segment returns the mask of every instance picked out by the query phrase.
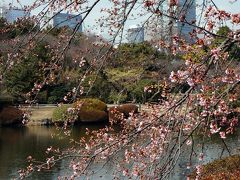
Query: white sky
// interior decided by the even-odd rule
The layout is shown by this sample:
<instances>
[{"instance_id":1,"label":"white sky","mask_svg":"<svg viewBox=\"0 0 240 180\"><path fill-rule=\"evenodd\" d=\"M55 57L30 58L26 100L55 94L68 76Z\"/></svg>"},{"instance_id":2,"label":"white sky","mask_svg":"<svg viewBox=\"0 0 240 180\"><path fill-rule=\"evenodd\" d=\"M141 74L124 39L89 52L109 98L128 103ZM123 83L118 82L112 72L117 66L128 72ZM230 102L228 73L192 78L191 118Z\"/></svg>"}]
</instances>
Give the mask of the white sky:
<instances>
[{"instance_id":1,"label":"white sky","mask_svg":"<svg viewBox=\"0 0 240 180\"><path fill-rule=\"evenodd\" d=\"M99 11L103 8L105 8L110 6L109 0L101 0L99 4L94 8L93 13L85 20L83 28L86 32L86 29L96 33L100 32L99 31L99 29L93 27L96 23L96 19L103 15ZM240 0L238 0L234 3L230 3L236 0L214 0L215 4L219 7L219 9L225 10L232 13L240 13ZM140 24L142 20L143 22L144 20L144 18L141 18L130 21L129 20L126 24L126 28L134 24ZM0 0L0 5L4 3L4 4L8 5L9 3L13 3L14 5L19 6L17 3L17 0ZM28 5L34 2L36 0L18 0L20 1L22 5ZM32 14L36 14L38 11L36 10L32 12ZM202 0L197 0L197 4L198 3L202 2ZM106 33L101 34L105 37L106 37ZM89 1L93 1L95 0L91 0Z\"/></svg>"}]
</instances>

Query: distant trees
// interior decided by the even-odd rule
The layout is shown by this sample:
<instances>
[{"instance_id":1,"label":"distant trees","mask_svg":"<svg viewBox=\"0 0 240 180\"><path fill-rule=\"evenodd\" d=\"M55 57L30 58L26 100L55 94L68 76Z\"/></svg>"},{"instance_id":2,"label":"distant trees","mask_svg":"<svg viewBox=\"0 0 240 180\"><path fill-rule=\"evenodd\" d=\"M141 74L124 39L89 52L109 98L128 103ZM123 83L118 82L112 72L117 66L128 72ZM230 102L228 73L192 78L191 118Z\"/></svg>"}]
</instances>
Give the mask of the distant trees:
<instances>
[{"instance_id":1,"label":"distant trees","mask_svg":"<svg viewBox=\"0 0 240 180\"><path fill-rule=\"evenodd\" d=\"M45 63L49 63L48 61L51 59L50 50L47 46L47 44L45 43L39 43L34 49L33 51L29 52L27 56L22 58L19 62L20 63L13 64L13 67L7 71L5 75L4 84L7 88L8 92L18 99L22 99L22 100L26 99L26 94L30 92L29 96L31 96L31 92L34 86L37 82L41 82L44 78L45 77L44 66Z\"/></svg>"},{"instance_id":2,"label":"distant trees","mask_svg":"<svg viewBox=\"0 0 240 180\"><path fill-rule=\"evenodd\" d=\"M19 19L13 23L8 23L6 19L2 18L0 18L0 36L1 34L0 40L5 39L14 38L18 36L23 35L28 33L37 31L39 28L32 19Z\"/></svg>"},{"instance_id":3,"label":"distant trees","mask_svg":"<svg viewBox=\"0 0 240 180\"><path fill-rule=\"evenodd\" d=\"M218 46L222 43L224 43L222 42L228 38L225 37L231 37L233 33L233 31L227 26L223 26L219 28L216 34L221 36L223 37L216 37L214 41L214 43L217 47ZM229 48L228 46L227 52L228 52L231 59L234 60L239 61L240 63L240 43L234 43L236 44L232 44Z\"/></svg>"},{"instance_id":4,"label":"distant trees","mask_svg":"<svg viewBox=\"0 0 240 180\"><path fill-rule=\"evenodd\" d=\"M162 88L161 90L160 85L158 91L154 88L148 89L148 93L144 91L145 87L156 86L159 84L163 83L163 80L168 72L168 68L164 68L167 66L172 68L172 64L169 64L166 54L159 52L157 48L153 47L149 42L142 42L144 43L132 44L123 44L118 47L115 51L115 53L106 69L106 72L110 82L115 83L118 88L118 91L114 90L111 93L111 99L115 101L115 102L120 100L120 102L129 101L140 102L153 101L158 102L161 98ZM157 93L154 98L150 98L156 93Z\"/></svg>"}]
</instances>

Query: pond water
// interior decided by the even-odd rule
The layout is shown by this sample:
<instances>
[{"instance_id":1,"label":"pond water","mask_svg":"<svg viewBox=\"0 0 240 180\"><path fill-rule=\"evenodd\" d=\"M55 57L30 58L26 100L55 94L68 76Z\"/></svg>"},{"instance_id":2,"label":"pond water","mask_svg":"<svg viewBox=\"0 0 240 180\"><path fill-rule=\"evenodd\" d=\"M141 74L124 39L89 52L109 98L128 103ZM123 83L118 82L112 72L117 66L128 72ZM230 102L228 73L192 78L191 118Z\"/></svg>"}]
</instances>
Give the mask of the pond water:
<instances>
[{"instance_id":1,"label":"pond water","mask_svg":"<svg viewBox=\"0 0 240 180\"><path fill-rule=\"evenodd\" d=\"M69 145L69 141L63 136L57 136L53 138L52 137L53 134L58 134L59 132L55 127L31 126L32 127L0 128L0 180L11 179L15 178L19 169L26 166L26 158L30 155L39 160L46 160L46 154L44 153L49 146L64 148ZM67 160L62 160L53 170L45 172L37 172L33 173L31 177L26 179L37 179L41 180L56 179L60 176L67 175L67 170L68 164ZM205 144L204 153L206 155L201 163L206 163L218 158L221 154L226 157L229 153L225 150L222 154L223 145L220 140L213 140L215 141L210 141ZM170 178L174 180L186 179L186 175L190 172L186 167L189 162L189 157L190 149L184 149L183 153L180 156L176 166ZM84 136L86 127L87 128L94 130L104 127L104 125L94 125L89 126L78 126L74 127L71 134L71 138L77 139ZM229 148L233 154L239 153L240 145L240 138L239 133L233 137L228 138L226 142ZM110 165L108 165L99 171L98 175L94 175L89 179L111 179L113 178L111 174L113 167ZM195 148L196 153L200 152L201 148L196 145ZM199 163L197 158L193 159L193 164Z\"/></svg>"}]
</instances>

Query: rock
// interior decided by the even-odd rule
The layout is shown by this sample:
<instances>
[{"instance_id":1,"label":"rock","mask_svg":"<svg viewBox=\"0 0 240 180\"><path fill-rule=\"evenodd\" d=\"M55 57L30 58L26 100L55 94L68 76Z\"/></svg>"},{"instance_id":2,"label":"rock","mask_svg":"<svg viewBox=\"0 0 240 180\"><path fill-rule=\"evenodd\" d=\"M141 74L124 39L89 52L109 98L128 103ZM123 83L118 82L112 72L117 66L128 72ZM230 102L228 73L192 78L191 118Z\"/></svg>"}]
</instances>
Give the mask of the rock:
<instances>
[{"instance_id":1,"label":"rock","mask_svg":"<svg viewBox=\"0 0 240 180\"><path fill-rule=\"evenodd\" d=\"M10 107L3 107L0 111L0 126L4 126L17 125L22 124L23 115L22 111L14 107L8 106Z\"/></svg>"},{"instance_id":2,"label":"rock","mask_svg":"<svg viewBox=\"0 0 240 180\"><path fill-rule=\"evenodd\" d=\"M128 118L130 115L130 113L138 113L138 107L136 105L132 104L123 104L123 105L112 107L109 108L109 120L114 123L116 123L121 122L124 118Z\"/></svg>"}]
</instances>

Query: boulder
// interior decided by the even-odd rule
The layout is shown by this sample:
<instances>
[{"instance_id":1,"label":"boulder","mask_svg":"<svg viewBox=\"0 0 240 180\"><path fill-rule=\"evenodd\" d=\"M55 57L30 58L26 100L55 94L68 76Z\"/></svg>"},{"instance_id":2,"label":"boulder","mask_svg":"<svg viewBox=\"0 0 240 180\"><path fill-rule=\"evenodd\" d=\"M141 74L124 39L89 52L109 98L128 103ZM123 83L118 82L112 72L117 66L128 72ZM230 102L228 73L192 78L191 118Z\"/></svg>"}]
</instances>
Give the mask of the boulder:
<instances>
[{"instance_id":1,"label":"boulder","mask_svg":"<svg viewBox=\"0 0 240 180\"><path fill-rule=\"evenodd\" d=\"M22 111L14 107L8 106L10 107L5 107L1 108L0 113L0 126L4 126L17 125L22 124L23 115Z\"/></svg>"}]
</instances>

